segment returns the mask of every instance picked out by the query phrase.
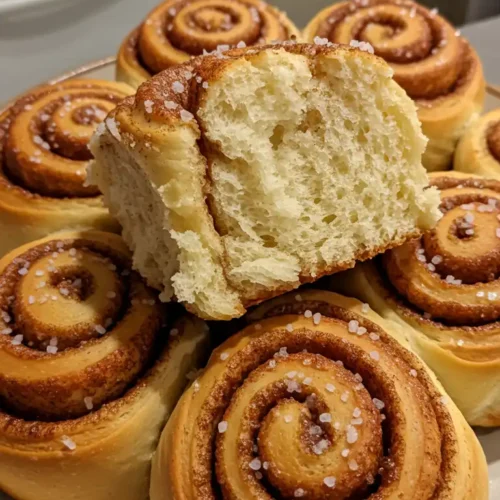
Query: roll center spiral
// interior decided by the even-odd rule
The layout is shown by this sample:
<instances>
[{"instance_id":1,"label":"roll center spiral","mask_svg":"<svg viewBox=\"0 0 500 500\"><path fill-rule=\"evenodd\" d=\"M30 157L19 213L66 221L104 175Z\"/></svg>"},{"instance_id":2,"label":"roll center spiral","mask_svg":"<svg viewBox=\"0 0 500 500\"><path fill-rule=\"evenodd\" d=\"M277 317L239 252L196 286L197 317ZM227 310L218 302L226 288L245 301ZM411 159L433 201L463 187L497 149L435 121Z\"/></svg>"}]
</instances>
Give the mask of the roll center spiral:
<instances>
[{"instance_id":1,"label":"roll center spiral","mask_svg":"<svg viewBox=\"0 0 500 500\"><path fill-rule=\"evenodd\" d=\"M68 297L74 300L82 302L89 298L95 292L95 285L94 276L89 272L75 265L61 268L50 275L50 282L51 286L59 290L59 293Z\"/></svg>"},{"instance_id":2,"label":"roll center spiral","mask_svg":"<svg viewBox=\"0 0 500 500\"><path fill-rule=\"evenodd\" d=\"M249 45L256 42L261 33L261 16L257 8L242 2L226 2L222 0L202 0L183 6L167 24L172 27L168 34L173 46L194 55L201 54L203 50L213 51L220 45L235 45L241 41Z\"/></svg>"},{"instance_id":3,"label":"roll center spiral","mask_svg":"<svg viewBox=\"0 0 500 500\"><path fill-rule=\"evenodd\" d=\"M3 265L0 272L0 406L20 418L49 421L76 418L121 395L149 365L159 344L157 334L165 320L164 311L155 298L154 293L145 286L139 276L130 270L130 257L126 248L117 235L95 232L61 234L59 240L47 239L32 245L28 250L21 251Z\"/></svg>"},{"instance_id":4,"label":"roll center spiral","mask_svg":"<svg viewBox=\"0 0 500 500\"><path fill-rule=\"evenodd\" d=\"M89 125L98 124L102 122L108 113L107 109L102 106L96 105L84 105L74 109L72 114L72 118L75 123L83 125Z\"/></svg>"},{"instance_id":5,"label":"roll center spiral","mask_svg":"<svg viewBox=\"0 0 500 500\"><path fill-rule=\"evenodd\" d=\"M223 9L203 8L193 14L188 23L189 27L196 27L209 32L227 31L231 29L234 23L231 13Z\"/></svg>"},{"instance_id":6,"label":"roll center spiral","mask_svg":"<svg viewBox=\"0 0 500 500\"><path fill-rule=\"evenodd\" d=\"M475 226L473 220L469 221L466 217L460 217L456 219L454 225L450 226L450 234L454 236L459 239L470 239L474 237L475 231Z\"/></svg>"},{"instance_id":7,"label":"roll center spiral","mask_svg":"<svg viewBox=\"0 0 500 500\"><path fill-rule=\"evenodd\" d=\"M399 63L408 63L420 60L428 56L432 48L433 37L431 28L425 18L415 12L412 17L407 11L402 11L398 8L392 8L386 5L380 8L372 8L366 11L365 16L359 16L352 28L356 35L355 38L369 43L373 46L376 53L390 62Z\"/></svg>"},{"instance_id":8,"label":"roll center spiral","mask_svg":"<svg viewBox=\"0 0 500 500\"><path fill-rule=\"evenodd\" d=\"M118 71L123 70L139 82L174 65L188 61L191 56L201 55L205 51L212 52L220 46L235 46L242 42L247 45L278 40L284 41L297 36L298 31L285 15L263 1L257 0L170 0L159 5L147 16L143 23L126 38L122 44L118 59Z\"/></svg>"},{"instance_id":9,"label":"roll center spiral","mask_svg":"<svg viewBox=\"0 0 500 500\"><path fill-rule=\"evenodd\" d=\"M447 211L436 229L423 237L423 244L429 261L439 261L435 267L444 280L449 274L467 284L492 281L497 278L500 272L500 263L498 259L500 255L500 239L497 235L497 230L500 230L499 211L496 200L492 198L488 199L480 197L484 203L476 202L461 204Z\"/></svg>"},{"instance_id":10,"label":"roll center spiral","mask_svg":"<svg viewBox=\"0 0 500 500\"><path fill-rule=\"evenodd\" d=\"M367 477L375 477L383 454L380 431L375 424L371 430L371 422L379 422L379 414L365 388L360 386L354 375L335 362L320 355L301 353L279 358L274 369L276 381L254 398L253 403L264 407L275 404L262 418L257 441L258 455L261 462L269 464L262 472L265 479L286 498L293 498L296 491L304 490L310 499L336 498L350 490L362 491L368 488ZM323 472L315 477L304 478L309 462L316 462L319 470L326 472L334 461L344 464L329 476ZM317 488L324 483L324 477L335 478L336 488L329 493L326 488ZM299 457L297 467L303 468L304 475L290 468L289 456ZM357 447L364 448L365 444L371 448L370 458L366 460L366 454L358 453ZM287 452L283 453L283 446L287 446ZM371 434L369 440L365 441L367 434ZM356 449L350 447L357 442ZM365 429L366 425L370 427L370 432ZM340 479L337 485L336 476Z\"/></svg>"},{"instance_id":11,"label":"roll center spiral","mask_svg":"<svg viewBox=\"0 0 500 500\"><path fill-rule=\"evenodd\" d=\"M476 178L456 179L444 176L434 182L441 191L443 216L436 228L424 235L420 241L409 243L387 253L382 259L388 279L396 289L409 303L424 313L427 319L434 319L450 325L479 325L498 320L500 316L500 295L498 287L500 274L500 186L497 182Z\"/></svg>"},{"instance_id":12,"label":"roll center spiral","mask_svg":"<svg viewBox=\"0 0 500 500\"><path fill-rule=\"evenodd\" d=\"M65 158L76 161L89 161L92 156L87 146L94 131L97 124L103 121L109 111L113 108L113 104L102 100L96 99L80 98L72 101L66 100L58 108L53 111L50 119L44 123L43 132L43 137L50 146L50 150L59 155Z\"/></svg>"},{"instance_id":13,"label":"roll center spiral","mask_svg":"<svg viewBox=\"0 0 500 500\"><path fill-rule=\"evenodd\" d=\"M453 90L466 70L469 48L447 21L435 13L413 2L392 0L364 0L341 3L332 7L329 14L317 27L315 33L335 43L349 44L353 40L359 40L370 43L374 49L375 53L390 63L394 71L394 78L406 91L411 98L421 100L438 98L447 94Z\"/></svg>"},{"instance_id":14,"label":"roll center spiral","mask_svg":"<svg viewBox=\"0 0 500 500\"><path fill-rule=\"evenodd\" d=\"M42 249L33 249L15 260L3 276L3 293L8 295L6 312L12 319L9 327L14 335L21 336L23 345L43 351L50 345L56 345L59 351L81 345L82 343L101 336L120 319L123 301L130 285L128 276L118 276L117 272L120 262L109 256L103 255L96 249L78 245L73 246L64 242L53 242ZM56 323L52 318L59 318Z\"/></svg>"}]
</instances>

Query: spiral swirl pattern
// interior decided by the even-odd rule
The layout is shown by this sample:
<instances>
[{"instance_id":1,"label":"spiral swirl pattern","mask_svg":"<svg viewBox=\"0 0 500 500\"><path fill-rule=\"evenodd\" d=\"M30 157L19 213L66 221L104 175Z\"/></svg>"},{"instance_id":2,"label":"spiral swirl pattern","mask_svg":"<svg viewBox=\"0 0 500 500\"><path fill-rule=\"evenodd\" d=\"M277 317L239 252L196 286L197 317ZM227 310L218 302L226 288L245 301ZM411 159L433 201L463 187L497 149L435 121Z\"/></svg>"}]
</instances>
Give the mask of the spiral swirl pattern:
<instances>
[{"instance_id":1,"label":"spiral swirl pattern","mask_svg":"<svg viewBox=\"0 0 500 500\"><path fill-rule=\"evenodd\" d=\"M500 182L476 178L441 175L433 177L432 184L436 185L441 191L443 217L436 228L421 239L388 252L384 257L384 267L390 281L400 294L412 305L436 319L452 325L478 325L496 321L500 318L500 284L498 280L500 269L498 263L500 255Z\"/></svg>"},{"instance_id":2,"label":"spiral swirl pattern","mask_svg":"<svg viewBox=\"0 0 500 500\"><path fill-rule=\"evenodd\" d=\"M201 55L204 50L211 52L222 46L251 45L269 42L275 40L284 41L299 35L298 30L284 14L260 0L168 0L152 11L140 27L135 30L124 40L118 55L117 75L119 80L125 81L136 87L145 80L170 66L187 61L192 56Z\"/></svg>"},{"instance_id":3,"label":"spiral swirl pattern","mask_svg":"<svg viewBox=\"0 0 500 500\"><path fill-rule=\"evenodd\" d=\"M498 391L498 379L500 372L500 288L498 263L500 248L500 182L457 172L431 174L431 184L438 187L441 191L443 217L436 228L419 239L387 252L383 256L355 269L353 273L331 281L333 289L348 293L367 301L381 315L401 325L408 333L411 345L438 375L446 390L472 425L495 426L500 424L500 399Z\"/></svg>"},{"instance_id":4,"label":"spiral swirl pattern","mask_svg":"<svg viewBox=\"0 0 500 500\"><path fill-rule=\"evenodd\" d=\"M63 237L59 240L50 240L16 253L15 257L4 267L0 276L0 356L2 368L0 375L0 396L5 406L20 416L47 420L74 417L87 413L85 398L90 396L96 408L120 395L148 366L154 351L155 339L164 319L164 314L152 291L146 288L137 274L131 272L128 254L120 240L120 246L108 244L115 239L104 233L91 234L87 237ZM116 350L116 343L121 343L120 351Z\"/></svg>"},{"instance_id":5,"label":"spiral swirl pattern","mask_svg":"<svg viewBox=\"0 0 500 500\"><path fill-rule=\"evenodd\" d=\"M36 89L19 100L0 117L0 141L3 160L1 180L4 189L7 187L23 189L27 194L56 198L89 197L99 195L94 187L85 186L86 164L91 157L87 145L96 127L116 105L119 101L132 92L126 85L109 82L87 80L70 80L59 84Z\"/></svg>"},{"instance_id":6,"label":"spiral swirl pattern","mask_svg":"<svg viewBox=\"0 0 500 500\"><path fill-rule=\"evenodd\" d=\"M327 10L315 24L315 36L326 38L333 42L347 44L354 40L368 42L373 46L375 53L390 63L395 71L394 78L407 92L413 99L430 99L447 94L458 81L468 48L466 42L458 36L455 29L445 19L414 2L389 0L355 0L351 2L343 2Z\"/></svg>"},{"instance_id":7,"label":"spiral swirl pattern","mask_svg":"<svg viewBox=\"0 0 500 500\"><path fill-rule=\"evenodd\" d=\"M49 500L55 498L104 500L115 496L128 500L146 499L149 480L150 460L163 426L187 382L186 375L203 361L208 330L202 321L186 316L178 318L175 322L152 290L146 287L138 275L132 271L129 251L119 236L97 231L62 233L56 239L46 238L20 248L0 260L0 489L16 498ZM30 481L19 481L20 475L29 477ZM166 324L173 326L169 335Z\"/></svg>"},{"instance_id":8,"label":"spiral swirl pattern","mask_svg":"<svg viewBox=\"0 0 500 500\"><path fill-rule=\"evenodd\" d=\"M152 500L181 497L186 499L329 498L364 498L447 499L486 498L484 462L476 440L456 409L437 388L421 363L385 332L381 319L358 302L328 292L304 291L299 296L289 295L265 304L248 317L253 323L219 347L212 356L207 368L182 398L163 435L153 467Z\"/></svg>"},{"instance_id":9,"label":"spiral swirl pattern","mask_svg":"<svg viewBox=\"0 0 500 500\"><path fill-rule=\"evenodd\" d=\"M0 255L22 244L45 236L54 231L85 228L118 231L119 227L104 207L98 190L94 187L86 185L86 167L91 156L87 146L91 136L97 126L122 98L134 92L125 84L95 80L69 80L58 84L41 86L29 92L0 114L0 229L10 236L0 241Z\"/></svg>"},{"instance_id":10,"label":"spiral swirl pattern","mask_svg":"<svg viewBox=\"0 0 500 500\"><path fill-rule=\"evenodd\" d=\"M488 113L481 118L478 123L468 129L460 141L454 159L454 169L463 172L481 175L495 179L500 180L500 110L498 109Z\"/></svg>"},{"instance_id":11,"label":"spiral swirl pattern","mask_svg":"<svg viewBox=\"0 0 500 500\"><path fill-rule=\"evenodd\" d=\"M310 41L318 37L337 43L350 44L354 40L371 44L375 53L386 60L394 70L394 78L416 102L425 135L431 140L423 159L424 166L431 171L449 168L457 142L467 126L476 119L483 106L485 87L481 64L475 52L455 28L437 13L437 9L429 10L415 2L404 0L354 0L336 4L324 10L311 20L303 36Z\"/></svg>"}]
</instances>

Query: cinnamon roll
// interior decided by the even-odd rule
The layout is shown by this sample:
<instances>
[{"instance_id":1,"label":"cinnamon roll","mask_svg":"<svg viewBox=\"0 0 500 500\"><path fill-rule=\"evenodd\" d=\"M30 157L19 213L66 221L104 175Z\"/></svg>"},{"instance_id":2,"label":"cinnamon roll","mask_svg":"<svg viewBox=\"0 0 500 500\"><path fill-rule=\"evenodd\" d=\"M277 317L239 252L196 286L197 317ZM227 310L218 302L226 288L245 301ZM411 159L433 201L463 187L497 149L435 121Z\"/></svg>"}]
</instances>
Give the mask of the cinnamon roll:
<instances>
[{"instance_id":1,"label":"cinnamon roll","mask_svg":"<svg viewBox=\"0 0 500 500\"><path fill-rule=\"evenodd\" d=\"M477 119L483 107L485 92L485 85L481 63L475 51L453 26L437 13L437 9L429 10L415 2L404 0L354 0L338 3L321 11L310 22L304 31L304 38L310 41L317 37L326 39L332 42L356 45L370 44L374 52L390 64L394 72L394 78L416 102L423 132L430 139L422 160L428 171L443 170L451 167L453 153L460 138L468 126Z\"/></svg>"},{"instance_id":2,"label":"cinnamon roll","mask_svg":"<svg viewBox=\"0 0 500 500\"><path fill-rule=\"evenodd\" d=\"M500 393L498 383L500 375L500 286L499 278L500 234L500 182L453 172L432 175L431 183L441 190L441 209L443 216L437 227L420 239L388 252L382 258L358 267L351 273L331 280L332 286L361 298L370 304L379 314L405 327L412 346L436 373L447 391L472 425L489 426L500 426Z\"/></svg>"},{"instance_id":3,"label":"cinnamon roll","mask_svg":"<svg viewBox=\"0 0 500 500\"><path fill-rule=\"evenodd\" d=\"M135 265L152 286L162 291L161 300L177 300L203 319L226 320L243 315L246 308L321 277L353 266L356 260L368 258L420 234L438 221L439 194L436 189L428 189L428 176L420 161L426 140L421 133L414 104L391 78L391 70L383 60L353 48L288 43L222 51L168 69L141 85L135 97L127 99L113 110L90 144L94 155L89 178L104 194L106 203L124 228L123 237L134 251Z\"/></svg>"},{"instance_id":4,"label":"cinnamon roll","mask_svg":"<svg viewBox=\"0 0 500 500\"><path fill-rule=\"evenodd\" d=\"M27 242L43 237L55 231L86 228L119 231L119 226L104 207L98 189L86 185L86 167L92 156L86 146L98 123L102 122L107 114L122 99L133 92L131 88L121 83L92 80L69 80L55 85L46 85L33 89L0 113L0 229L2 236L0 243L0 255Z\"/></svg>"},{"instance_id":5,"label":"cinnamon roll","mask_svg":"<svg viewBox=\"0 0 500 500\"><path fill-rule=\"evenodd\" d=\"M203 358L207 337L206 325L192 316L181 317L173 324L173 319L136 273L132 272L129 252L119 236L96 231L64 233L28 244L15 250L0 260L0 490L23 500L85 499L102 500L111 498L147 500L151 457L163 426L186 382L186 375Z\"/></svg>"},{"instance_id":6,"label":"cinnamon roll","mask_svg":"<svg viewBox=\"0 0 500 500\"><path fill-rule=\"evenodd\" d=\"M317 499L378 498L396 499L487 500L488 482L485 458L475 435L453 403L444 392L434 376L419 359L396 341L406 342L399 332L356 300L321 291L301 291L266 303L248 317L253 323L215 350L206 368L182 397L163 433L153 463L151 489L151 500L302 498Z\"/></svg>"},{"instance_id":7,"label":"cinnamon roll","mask_svg":"<svg viewBox=\"0 0 500 500\"><path fill-rule=\"evenodd\" d=\"M454 163L454 169L458 171L476 174L495 179L500 180L500 108L483 115L475 125L470 127L462 137L455 152Z\"/></svg>"},{"instance_id":8,"label":"cinnamon roll","mask_svg":"<svg viewBox=\"0 0 500 500\"><path fill-rule=\"evenodd\" d=\"M188 61L193 56L214 51L220 46L244 46L299 38L299 31L284 13L260 0L167 0L150 12L142 24L128 35L121 45L117 59L117 79L136 87L153 75L171 66Z\"/></svg>"}]
</instances>

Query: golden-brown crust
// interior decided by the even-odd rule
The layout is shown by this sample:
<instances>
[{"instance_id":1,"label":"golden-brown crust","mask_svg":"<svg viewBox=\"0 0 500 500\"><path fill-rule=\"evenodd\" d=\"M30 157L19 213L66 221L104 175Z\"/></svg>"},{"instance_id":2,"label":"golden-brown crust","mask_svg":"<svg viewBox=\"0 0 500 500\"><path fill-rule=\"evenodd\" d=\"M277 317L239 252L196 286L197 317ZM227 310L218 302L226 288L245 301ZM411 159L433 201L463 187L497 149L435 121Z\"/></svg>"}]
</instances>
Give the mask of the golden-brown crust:
<instances>
[{"instance_id":1,"label":"golden-brown crust","mask_svg":"<svg viewBox=\"0 0 500 500\"><path fill-rule=\"evenodd\" d=\"M90 155L87 144L96 126L121 99L133 91L124 84L94 80L72 80L62 83L38 87L25 94L0 114L0 225L3 234L7 234L0 245L0 255L17 246L52 232L64 229L94 227L98 229L117 230L119 226L108 214L96 189L85 185L86 169Z\"/></svg>"},{"instance_id":2,"label":"golden-brown crust","mask_svg":"<svg viewBox=\"0 0 500 500\"><path fill-rule=\"evenodd\" d=\"M500 163L500 120L490 125L487 131L487 142L489 150L492 156Z\"/></svg>"},{"instance_id":3,"label":"golden-brown crust","mask_svg":"<svg viewBox=\"0 0 500 500\"><path fill-rule=\"evenodd\" d=\"M205 325L189 316L178 319L169 335L165 328L167 321L171 326L173 317L167 318L165 307L130 268L130 254L121 238L109 233L89 231L62 234L56 239L46 238L12 252L0 261L0 402L0 488L23 500L58 498L78 499L87 498L104 499L113 494L133 500L146 498L149 463L161 427L185 384L185 375L203 356L200 347L206 340ZM30 483L18 482L20 472L30 474ZM28 471L35 463L37 470ZM25 318L31 314L29 325Z\"/></svg>"},{"instance_id":4,"label":"golden-brown crust","mask_svg":"<svg viewBox=\"0 0 500 500\"><path fill-rule=\"evenodd\" d=\"M271 44L217 51L213 54L193 58L189 61L179 65L174 66L145 82L138 88L135 99L130 98L123 100L109 115L118 118L118 124L121 128L120 116L130 116L137 112L143 113L149 122L171 125L181 123L191 124L190 120L182 120L180 113L184 110L195 114L202 101L211 82L218 80L226 68L238 60L244 58L253 58L268 50L285 50L290 53L304 55L311 58L322 55L333 54L346 51L353 52L361 59L367 59L376 64L384 64L383 61L374 62L371 55L348 46L340 46L333 44L320 45L287 42L278 44ZM173 103L170 107L165 103Z\"/></svg>"},{"instance_id":5,"label":"golden-brown crust","mask_svg":"<svg viewBox=\"0 0 500 500\"><path fill-rule=\"evenodd\" d=\"M443 384L471 424L487 426L499 425L500 419L500 402L498 398L497 380L500 373L500 290L497 265L500 249L500 182L458 172L431 173L431 184L441 189L443 218L434 229L419 240L408 243L357 269L345 282L343 289L367 300L383 315L406 326L412 345L438 374Z\"/></svg>"},{"instance_id":6,"label":"golden-brown crust","mask_svg":"<svg viewBox=\"0 0 500 500\"><path fill-rule=\"evenodd\" d=\"M219 46L235 46L239 43L250 45L270 42L274 40L282 41L299 37L299 31L284 13L260 0L167 0L151 11L141 25L129 34L122 43L117 60L117 78L135 87L155 74L171 66L186 62L193 56L201 55L205 51L214 51Z\"/></svg>"},{"instance_id":7,"label":"golden-brown crust","mask_svg":"<svg viewBox=\"0 0 500 500\"><path fill-rule=\"evenodd\" d=\"M496 109L482 116L477 123L470 127L463 136L458 145L454 160L454 169L463 172L468 172L474 174L478 174L500 180L500 110Z\"/></svg>"},{"instance_id":8,"label":"golden-brown crust","mask_svg":"<svg viewBox=\"0 0 500 500\"><path fill-rule=\"evenodd\" d=\"M125 82L135 88L139 87L140 84L149 79L152 75L149 71L142 66L137 50L140 27L137 27L124 39L117 55L116 68L116 80Z\"/></svg>"},{"instance_id":9,"label":"golden-brown crust","mask_svg":"<svg viewBox=\"0 0 500 500\"><path fill-rule=\"evenodd\" d=\"M354 267L357 262L361 262L369 260L383 252L400 246L408 241L421 236L423 231L416 231L406 237L393 240L389 244L368 250L357 252L352 260L338 264L325 267L318 271L313 277L309 274L301 273L298 280L300 280L296 286L289 286L281 288L277 288L263 294L250 297L245 303L246 308L259 304L264 301L276 297L293 289L302 284L314 283L320 278L341 272Z\"/></svg>"},{"instance_id":10,"label":"golden-brown crust","mask_svg":"<svg viewBox=\"0 0 500 500\"><path fill-rule=\"evenodd\" d=\"M164 432L153 464L151 500L237 498L355 498L369 496L392 499L487 499L486 463L476 438L454 405L446 399L436 380L418 359L403 348L391 335L404 342L398 331L388 330L382 319L356 301L327 292L310 290L279 298L263 305L247 317L252 323L213 352L206 369L185 393Z\"/></svg>"},{"instance_id":11,"label":"golden-brown crust","mask_svg":"<svg viewBox=\"0 0 500 500\"><path fill-rule=\"evenodd\" d=\"M476 53L456 29L434 10L429 10L415 2L404 0L354 0L336 4L323 10L309 22L303 37L310 42L318 35L336 43L348 43L352 40L367 42L373 46L375 53L386 60L394 70L394 78L416 102L424 134L431 140L423 159L424 166L430 171L443 170L450 167L453 152L460 137L466 128L482 110L485 92L485 85L481 63Z\"/></svg>"}]
</instances>

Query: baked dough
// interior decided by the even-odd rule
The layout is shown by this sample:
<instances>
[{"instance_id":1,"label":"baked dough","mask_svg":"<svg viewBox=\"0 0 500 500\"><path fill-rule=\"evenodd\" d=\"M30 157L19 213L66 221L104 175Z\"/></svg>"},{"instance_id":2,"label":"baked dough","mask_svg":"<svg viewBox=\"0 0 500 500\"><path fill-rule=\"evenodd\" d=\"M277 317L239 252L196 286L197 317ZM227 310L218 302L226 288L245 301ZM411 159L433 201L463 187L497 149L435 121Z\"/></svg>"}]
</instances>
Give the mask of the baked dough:
<instances>
[{"instance_id":1,"label":"baked dough","mask_svg":"<svg viewBox=\"0 0 500 500\"><path fill-rule=\"evenodd\" d=\"M427 188L428 180L420 158L426 144L420 130L413 103L391 78L392 71L383 60L354 48L291 44L241 49L198 58L189 63L166 70L141 86L135 97L125 100L100 127L90 146L96 160L91 164L89 180L98 185L111 212L124 227L123 236L134 251L134 264L150 285L162 291L161 300L177 299L202 318L225 320L242 315L247 307L305 283L352 266L356 260L365 259L399 244L433 226L438 217L438 193Z\"/></svg>"},{"instance_id":2,"label":"baked dough","mask_svg":"<svg viewBox=\"0 0 500 500\"><path fill-rule=\"evenodd\" d=\"M0 489L18 500L110 500L147 500L151 460L163 426L187 383L186 375L205 361L208 353L208 330L203 321L188 315L175 320L175 313L165 308L131 268L130 253L119 235L92 231L64 233L28 244L12 252L0 260Z\"/></svg>"},{"instance_id":3,"label":"baked dough","mask_svg":"<svg viewBox=\"0 0 500 500\"><path fill-rule=\"evenodd\" d=\"M470 424L482 426L500 426L500 287L498 276L500 245L500 182L456 172L431 174L431 183L441 190L443 217L435 229L421 239L404 245L371 262L357 266L355 270L331 279L331 287L362 299L385 318L399 325L406 331L411 346L435 372Z\"/></svg>"},{"instance_id":4,"label":"baked dough","mask_svg":"<svg viewBox=\"0 0 500 500\"><path fill-rule=\"evenodd\" d=\"M265 303L247 318L251 323L216 349L205 369L182 397L164 431L153 462L150 500L187 500L215 498L247 500L258 498L309 498L315 500L374 497L395 500L487 500L488 481L486 460L476 436L430 370L405 348L404 330L390 324L357 300L318 290L300 291Z\"/></svg>"},{"instance_id":5,"label":"baked dough","mask_svg":"<svg viewBox=\"0 0 500 500\"><path fill-rule=\"evenodd\" d=\"M171 66L189 61L191 57L215 50L219 47L244 46L300 38L300 32L285 14L262 0L180 0L166 0L148 14L142 23L125 38L120 48L117 58L116 74L117 80L125 82L136 88L155 74Z\"/></svg>"},{"instance_id":6,"label":"baked dough","mask_svg":"<svg viewBox=\"0 0 500 500\"><path fill-rule=\"evenodd\" d=\"M130 87L122 83L85 79L75 79L52 85L45 85L32 89L0 113L0 233L0 256L23 244L46 236L57 231L91 229L119 232L120 228L104 206L99 191L94 187L86 186L86 167L91 157L87 147L89 140L97 125L120 100L134 92Z\"/></svg>"},{"instance_id":7,"label":"baked dough","mask_svg":"<svg viewBox=\"0 0 500 500\"><path fill-rule=\"evenodd\" d=\"M404 0L354 0L346 2L338 2L317 14L310 22L304 31L304 40L311 41L316 37L324 38L332 42L357 45L370 43L375 53L386 60L394 70L394 78L416 102L423 132L430 139L422 160L428 171L451 169L453 155L459 139L470 125L475 124L483 108L485 93L485 83L481 62L476 52L454 27L434 9L430 10L415 2Z\"/></svg>"}]
</instances>

